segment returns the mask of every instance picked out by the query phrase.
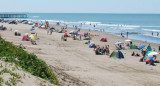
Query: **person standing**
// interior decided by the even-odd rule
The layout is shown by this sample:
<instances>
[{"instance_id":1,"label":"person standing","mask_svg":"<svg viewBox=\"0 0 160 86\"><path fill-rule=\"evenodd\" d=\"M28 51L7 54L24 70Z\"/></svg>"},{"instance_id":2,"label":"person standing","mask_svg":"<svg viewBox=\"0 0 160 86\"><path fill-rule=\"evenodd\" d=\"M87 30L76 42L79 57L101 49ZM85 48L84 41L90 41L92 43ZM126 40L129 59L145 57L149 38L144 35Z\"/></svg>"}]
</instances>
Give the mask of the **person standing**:
<instances>
[{"instance_id":1,"label":"person standing","mask_svg":"<svg viewBox=\"0 0 160 86\"><path fill-rule=\"evenodd\" d=\"M159 36L159 32L157 32L157 36Z\"/></svg>"},{"instance_id":2,"label":"person standing","mask_svg":"<svg viewBox=\"0 0 160 86\"><path fill-rule=\"evenodd\" d=\"M153 33L152 31L152 35L153 37Z\"/></svg>"},{"instance_id":3,"label":"person standing","mask_svg":"<svg viewBox=\"0 0 160 86\"><path fill-rule=\"evenodd\" d=\"M127 31L127 39L128 37L129 31L128 33Z\"/></svg>"}]
</instances>

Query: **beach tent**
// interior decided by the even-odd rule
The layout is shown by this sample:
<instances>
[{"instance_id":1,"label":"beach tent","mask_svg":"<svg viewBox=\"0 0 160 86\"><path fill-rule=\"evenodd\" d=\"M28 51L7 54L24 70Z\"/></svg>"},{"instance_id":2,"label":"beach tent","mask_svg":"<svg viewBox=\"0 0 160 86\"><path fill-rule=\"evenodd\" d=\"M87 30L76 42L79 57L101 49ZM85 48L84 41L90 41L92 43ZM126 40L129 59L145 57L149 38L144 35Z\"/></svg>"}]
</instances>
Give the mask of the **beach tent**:
<instances>
[{"instance_id":1,"label":"beach tent","mask_svg":"<svg viewBox=\"0 0 160 86\"><path fill-rule=\"evenodd\" d=\"M86 37L82 40L91 40L91 37Z\"/></svg>"},{"instance_id":2,"label":"beach tent","mask_svg":"<svg viewBox=\"0 0 160 86\"><path fill-rule=\"evenodd\" d=\"M28 39L28 35L25 34L22 39L22 41L28 41L29 37Z\"/></svg>"},{"instance_id":3,"label":"beach tent","mask_svg":"<svg viewBox=\"0 0 160 86\"><path fill-rule=\"evenodd\" d=\"M107 42L107 38L101 38L101 40L99 41L103 42Z\"/></svg>"},{"instance_id":4,"label":"beach tent","mask_svg":"<svg viewBox=\"0 0 160 86\"><path fill-rule=\"evenodd\" d=\"M148 54L152 52L152 49L150 45L148 45L147 50L146 56L148 56Z\"/></svg>"},{"instance_id":5,"label":"beach tent","mask_svg":"<svg viewBox=\"0 0 160 86\"><path fill-rule=\"evenodd\" d=\"M135 44L130 44L129 47L131 49L138 49L137 46L133 45Z\"/></svg>"},{"instance_id":6,"label":"beach tent","mask_svg":"<svg viewBox=\"0 0 160 86\"><path fill-rule=\"evenodd\" d=\"M118 50L115 50L115 52L114 50L110 56L112 58L116 58L123 59L124 57L124 56L122 52Z\"/></svg>"},{"instance_id":7,"label":"beach tent","mask_svg":"<svg viewBox=\"0 0 160 86\"><path fill-rule=\"evenodd\" d=\"M31 38L29 39L36 40L36 37L33 35L28 36Z\"/></svg>"},{"instance_id":8,"label":"beach tent","mask_svg":"<svg viewBox=\"0 0 160 86\"><path fill-rule=\"evenodd\" d=\"M95 48L95 44L96 43L92 42L89 44L89 48Z\"/></svg>"},{"instance_id":9,"label":"beach tent","mask_svg":"<svg viewBox=\"0 0 160 86\"><path fill-rule=\"evenodd\" d=\"M62 30L58 30L58 33L62 33Z\"/></svg>"}]
</instances>

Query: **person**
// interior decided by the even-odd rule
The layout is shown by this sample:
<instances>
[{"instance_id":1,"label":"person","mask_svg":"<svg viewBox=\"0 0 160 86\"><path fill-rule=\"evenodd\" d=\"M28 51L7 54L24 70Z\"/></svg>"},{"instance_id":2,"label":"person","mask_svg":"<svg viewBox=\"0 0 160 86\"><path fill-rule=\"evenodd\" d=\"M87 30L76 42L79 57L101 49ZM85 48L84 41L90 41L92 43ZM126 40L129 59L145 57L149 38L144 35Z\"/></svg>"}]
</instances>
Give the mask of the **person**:
<instances>
[{"instance_id":1,"label":"person","mask_svg":"<svg viewBox=\"0 0 160 86\"><path fill-rule=\"evenodd\" d=\"M37 45L36 41L31 39L32 46L33 45Z\"/></svg>"},{"instance_id":2,"label":"person","mask_svg":"<svg viewBox=\"0 0 160 86\"><path fill-rule=\"evenodd\" d=\"M153 33L152 31L152 35L153 37Z\"/></svg>"},{"instance_id":3,"label":"person","mask_svg":"<svg viewBox=\"0 0 160 86\"><path fill-rule=\"evenodd\" d=\"M49 23L50 22L46 21L46 28L49 27Z\"/></svg>"},{"instance_id":4,"label":"person","mask_svg":"<svg viewBox=\"0 0 160 86\"><path fill-rule=\"evenodd\" d=\"M145 60L146 64L148 64L154 66L156 65L154 64L156 61L156 56L154 54L153 57L146 57Z\"/></svg>"},{"instance_id":5,"label":"person","mask_svg":"<svg viewBox=\"0 0 160 86\"><path fill-rule=\"evenodd\" d=\"M52 35L53 30L55 30L54 26L53 28L52 26L50 29L50 35Z\"/></svg>"},{"instance_id":6,"label":"person","mask_svg":"<svg viewBox=\"0 0 160 86\"><path fill-rule=\"evenodd\" d=\"M94 29L96 27L95 23L94 25Z\"/></svg>"},{"instance_id":7,"label":"person","mask_svg":"<svg viewBox=\"0 0 160 86\"><path fill-rule=\"evenodd\" d=\"M157 32L157 36L159 36L159 32Z\"/></svg>"},{"instance_id":8,"label":"person","mask_svg":"<svg viewBox=\"0 0 160 86\"><path fill-rule=\"evenodd\" d=\"M128 37L129 31L128 33L127 31L127 39Z\"/></svg>"},{"instance_id":9,"label":"person","mask_svg":"<svg viewBox=\"0 0 160 86\"><path fill-rule=\"evenodd\" d=\"M131 56L135 56L135 55L134 51Z\"/></svg>"},{"instance_id":10,"label":"person","mask_svg":"<svg viewBox=\"0 0 160 86\"><path fill-rule=\"evenodd\" d=\"M109 49L109 45L108 45L104 48L106 48L106 55L109 55L110 53Z\"/></svg>"},{"instance_id":11,"label":"person","mask_svg":"<svg viewBox=\"0 0 160 86\"><path fill-rule=\"evenodd\" d=\"M121 36L123 36L123 33L121 31Z\"/></svg>"},{"instance_id":12,"label":"person","mask_svg":"<svg viewBox=\"0 0 160 86\"><path fill-rule=\"evenodd\" d=\"M81 39L81 34L80 36L80 41Z\"/></svg>"},{"instance_id":13,"label":"person","mask_svg":"<svg viewBox=\"0 0 160 86\"><path fill-rule=\"evenodd\" d=\"M102 47L102 54L104 55L106 52L106 48Z\"/></svg>"},{"instance_id":14,"label":"person","mask_svg":"<svg viewBox=\"0 0 160 86\"><path fill-rule=\"evenodd\" d=\"M160 46L159 44L158 50L160 53Z\"/></svg>"},{"instance_id":15,"label":"person","mask_svg":"<svg viewBox=\"0 0 160 86\"><path fill-rule=\"evenodd\" d=\"M141 50L142 58L140 58L140 62L143 62L145 58L147 51L148 50L142 50L144 49Z\"/></svg>"}]
</instances>

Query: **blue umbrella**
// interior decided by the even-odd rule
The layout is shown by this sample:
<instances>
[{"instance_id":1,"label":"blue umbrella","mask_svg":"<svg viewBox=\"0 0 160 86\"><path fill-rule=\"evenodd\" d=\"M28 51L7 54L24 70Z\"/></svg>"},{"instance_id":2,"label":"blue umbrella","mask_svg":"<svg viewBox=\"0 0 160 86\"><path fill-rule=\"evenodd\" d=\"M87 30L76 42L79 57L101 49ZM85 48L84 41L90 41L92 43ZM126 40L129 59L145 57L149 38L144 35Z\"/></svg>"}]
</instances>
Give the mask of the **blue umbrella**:
<instances>
[{"instance_id":1,"label":"blue umbrella","mask_svg":"<svg viewBox=\"0 0 160 86\"><path fill-rule=\"evenodd\" d=\"M29 30L32 31L36 29L32 28Z\"/></svg>"},{"instance_id":2,"label":"blue umbrella","mask_svg":"<svg viewBox=\"0 0 160 86\"><path fill-rule=\"evenodd\" d=\"M139 50L143 49L146 45L140 45L142 46L139 46L138 50L139 48Z\"/></svg>"}]
</instances>

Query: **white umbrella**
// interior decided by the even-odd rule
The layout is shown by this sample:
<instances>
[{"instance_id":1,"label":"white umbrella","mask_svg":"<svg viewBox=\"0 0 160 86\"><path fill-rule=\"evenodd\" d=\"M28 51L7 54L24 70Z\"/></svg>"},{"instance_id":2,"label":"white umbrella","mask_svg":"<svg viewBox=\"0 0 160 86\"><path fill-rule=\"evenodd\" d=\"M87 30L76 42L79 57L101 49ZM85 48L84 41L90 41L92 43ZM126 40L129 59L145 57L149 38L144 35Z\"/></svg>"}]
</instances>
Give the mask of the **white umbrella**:
<instances>
[{"instance_id":1,"label":"white umbrella","mask_svg":"<svg viewBox=\"0 0 160 86\"><path fill-rule=\"evenodd\" d=\"M133 41L128 39L126 40L125 41L125 42L129 42Z\"/></svg>"},{"instance_id":2,"label":"white umbrella","mask_svg":"<svg viewBox=\"0 0 160 86\"><path fill-rule=\"evenodd\" d=\"M124 44L121 42L117 42L114 44Z\"/></svg>"},{"instance_id":3,"label":"white umbrella","mask_svg":"<svg viewBox=\"0 0 160 86\"><path fill-rule=\"evenodd\" d=\"M68 33L72 34L74 33L74 32L73 30Z\"/></svg>"},{"instance_id":4,"label":"white umbrella","mask_svg":"<svg viewBox=\"0 0 160 86\"><path fill-rule=\"evenodd\" d=\"M160 54L157 52L151 52L147 55L150 56Z\"/></svg>"}]
</instances>

